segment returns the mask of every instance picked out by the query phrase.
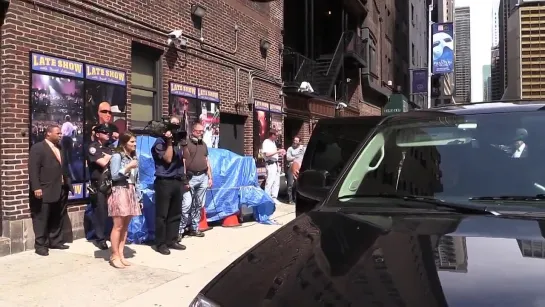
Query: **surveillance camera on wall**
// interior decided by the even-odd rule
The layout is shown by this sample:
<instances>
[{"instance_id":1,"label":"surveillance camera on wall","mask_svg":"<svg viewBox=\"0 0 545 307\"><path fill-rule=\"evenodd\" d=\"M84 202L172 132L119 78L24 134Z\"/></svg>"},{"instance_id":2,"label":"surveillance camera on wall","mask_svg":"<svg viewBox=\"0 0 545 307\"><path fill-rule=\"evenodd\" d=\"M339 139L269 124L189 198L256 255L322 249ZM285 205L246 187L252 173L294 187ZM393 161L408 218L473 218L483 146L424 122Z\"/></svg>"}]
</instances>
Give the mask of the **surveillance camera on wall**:
<instances>
[{"instance_id":1,"label":"surveillance camera on wall","mask_svg":"<svg viewBox=\"0 0 545 307\"><path fill-rule=\"evenodd\" d=\"M312 87L309 82L303 81L300 86L298 90L300 92L313 93L314 91Z\"/></svg>"},{"instance_id":2,"label":"surveillance camera on wall","mask_svg":"<svg viewBox=\"0 0 545 307\"><path fill-rule=\"evenodd\" d=\"M183 38L183 31L181 30L174 30L168 34L168 37L167 44L173 46L171 45L178 46L186 46L188 41L187 40L184 36Z\"/></svg>"},{"instance_id":3,"label":"surveillance camera on wall","mask_svg":"<svg viewBox=\"0 0 545 307\"><path fill-rule=\"evenodd\" d=\"M338 102L336 108L337 109L343 109L349 106L345 103L343 102Z\"/></svg>"}]
</instances>

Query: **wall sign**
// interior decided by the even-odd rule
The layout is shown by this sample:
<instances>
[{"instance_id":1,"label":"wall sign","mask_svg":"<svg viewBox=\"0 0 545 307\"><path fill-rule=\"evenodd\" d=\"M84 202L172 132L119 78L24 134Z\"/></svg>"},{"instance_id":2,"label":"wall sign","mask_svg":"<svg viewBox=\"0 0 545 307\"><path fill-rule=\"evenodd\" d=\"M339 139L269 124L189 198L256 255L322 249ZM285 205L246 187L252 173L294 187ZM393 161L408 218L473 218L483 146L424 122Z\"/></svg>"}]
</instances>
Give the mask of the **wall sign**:
<instances>
[{"instance_id":1,"label":"wall sign","mask_svg":"<svg viewBox=\"0 0 545 307\"><path fill-rule=\"evenodd\" d=\"M84 78L84 63L55 57L37 53L31 53L31 69L37 72L41 72L45 74L56 74L60 75L73 77L78 78Z\"/></svg>"},{"instance_id":2,"label":"wall sign","mask_svg":"<svg viewBox=\"0 0 545 307\"><path fill-rule=\"evenodd\" d=\"M220 103L219 92L201 88L198 88L197 95L197 97L198 99L217 103Z\"/></svg>"},{"instance_id":3,"label":"wall sign","mask_svg":"<svg viewBox=\"0 0 545 307\"><path fill-rule=\"evenodd\" d=\"M126 86L126 73L122 71L114 70L108 68L87 64L86 67L86 79L90 80L108 83L117 85Z\"/></svg>"}]
</instances>

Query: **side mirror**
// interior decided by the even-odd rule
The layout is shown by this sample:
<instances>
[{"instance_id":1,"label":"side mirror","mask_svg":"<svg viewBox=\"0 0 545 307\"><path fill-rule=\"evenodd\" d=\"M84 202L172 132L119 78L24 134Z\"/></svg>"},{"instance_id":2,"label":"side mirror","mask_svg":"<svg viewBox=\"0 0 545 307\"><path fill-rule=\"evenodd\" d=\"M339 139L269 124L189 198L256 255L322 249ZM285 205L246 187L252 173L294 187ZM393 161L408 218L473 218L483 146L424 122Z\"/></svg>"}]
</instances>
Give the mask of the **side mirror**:
<instances>
[{"instance_id":1,"label":"side mirror","mask_svg":"<svg viewBox=\"0 0 545 307\"><path fill-rule=\"evenodd\" d=\"M328 178L328 172L323 170L306 170L300 174L297 180L297 191L303 196L310 199L317 201L322 201L327 195L329 191L329 187L327 186Z\"/></svg>"}]
</instances>

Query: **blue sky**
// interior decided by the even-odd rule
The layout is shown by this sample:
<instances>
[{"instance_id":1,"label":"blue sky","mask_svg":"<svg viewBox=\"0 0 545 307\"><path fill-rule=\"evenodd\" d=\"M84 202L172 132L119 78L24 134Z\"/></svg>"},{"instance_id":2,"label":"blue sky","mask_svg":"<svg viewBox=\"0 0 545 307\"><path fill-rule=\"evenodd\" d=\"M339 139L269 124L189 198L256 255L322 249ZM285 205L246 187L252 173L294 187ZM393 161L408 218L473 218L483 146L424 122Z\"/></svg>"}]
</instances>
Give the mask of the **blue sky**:
<instances>
[{"instance_id":1,"label":"blue sky","mask_svg":"<svg viewBox=\"0 0 545 307\"><path fill-rule=\"evenodd\" d=\"M483 95L483 85L482 66L490 63L490 51L492 43L492 12L493 6L499 5L499 0L454 0L456 8L470 6L471 16L470 24L471 28L471 58L472 80L471 86L472 88L472 102L482 101Z\"/></svg>"}]
</instances>

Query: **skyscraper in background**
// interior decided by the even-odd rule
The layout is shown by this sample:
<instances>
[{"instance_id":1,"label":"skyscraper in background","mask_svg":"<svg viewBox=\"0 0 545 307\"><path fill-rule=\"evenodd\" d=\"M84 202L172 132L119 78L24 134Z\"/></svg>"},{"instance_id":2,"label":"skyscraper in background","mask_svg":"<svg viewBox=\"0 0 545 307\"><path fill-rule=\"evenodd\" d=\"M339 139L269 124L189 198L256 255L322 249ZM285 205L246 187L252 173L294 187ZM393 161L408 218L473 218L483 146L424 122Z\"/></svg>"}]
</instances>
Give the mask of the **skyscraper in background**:
<instances>
[{"instance_id":1,"label":"skyscraper in background","mask_svg":"<svg viewBox=\"0 0 545 307\"><path fill-rule=\"evenodd\" d=\"M455 18L454 22L455 40L455 96L459 99L455 102L462 103L471 102L471 45L470 22L470 7L460 7L455 9L454 14Z\"/></svg>"},{"instance_id":2,"label":"skyscraper in background","mask_svg":"<svg viewBox=\"0 0 545 307\"><path fill-rule=\"evenodd\" d=\"M491 99L491 65L483 65L482 69L483 79L483 101L490 101Z\"/></svg>"},{"instance_id":3,"label":"skyscraper in background","mask_svg":"<svg viewBox=\"0 0 545 307\"><path fill-rule=\"evenodd\" d=\"M500 100L503 94L504 90L504 85L502 73L502 69L500 69L500 36L503 32L500 26L500 21L502 18L501 13L504 13L500 9L501 4L501 0L493 2L492 13L492 37L491 60L491 79L489 83L490 93L489 100Z\"/></svg>"},{"instance_id":4,"label":"skyscraper in background","mask_svg":"<svg viewBox=\"0 0 545 307\"><path fill-rule=\"evenodd\" d=\"M499 37L500 33L499 28L499 9L500 1L495 0L493 4L492 13L492 47L498 46L499 44Z\"/></svg>"},{"instance_id":5,"label":"skyscraper in background","mask_svg":"<svg viewBox=\"0 0 545 307\"><path fill-rule=\"evenodd\" d=\"M507 41L505 45L509 47L509 51L505 60L508 62L507 69L507 87L504 96L505 99L545 99L545 72L543 62L543 46L545 46L545 1L523 1L521 0L510 8L507 29Z\"/></svg>"},{"instance_id":6,"label":"skyscraper in background","mask_svg":"<svg viewBox=\"0 0 545 307\"><path fill-rule=\"evenodd\" d=\"M498 53L498 75L499 73L497 88L493 88L494 93L502 92L501 93L498 99L502 98L507 87L507 76L508 72L507 65L508 48L507 41L507 28L508 20L510 9L510 0L500 0L498 8L498 30L499 34Z\"/></svg>"},{"instance_id":7,"label":"skyscraper in background","mask_svg":"<svg viewBox=\"0 0 545 307\"><path fill-rule=\"evenodd\" d=\"M446 73L448 74L434 75L432 78L432 96L435 106L445 104L450 104L454 102L453 96L454 92L454 73ZM433 15L434 17L432 21L436 23L445 23L454 22L454 0L433 0L434 9Z\"/></svg>"}]
</instances>

